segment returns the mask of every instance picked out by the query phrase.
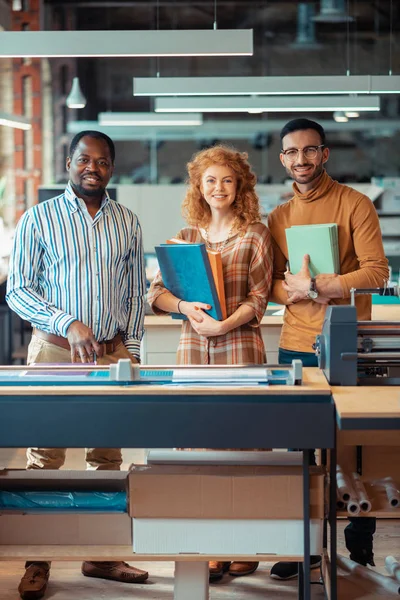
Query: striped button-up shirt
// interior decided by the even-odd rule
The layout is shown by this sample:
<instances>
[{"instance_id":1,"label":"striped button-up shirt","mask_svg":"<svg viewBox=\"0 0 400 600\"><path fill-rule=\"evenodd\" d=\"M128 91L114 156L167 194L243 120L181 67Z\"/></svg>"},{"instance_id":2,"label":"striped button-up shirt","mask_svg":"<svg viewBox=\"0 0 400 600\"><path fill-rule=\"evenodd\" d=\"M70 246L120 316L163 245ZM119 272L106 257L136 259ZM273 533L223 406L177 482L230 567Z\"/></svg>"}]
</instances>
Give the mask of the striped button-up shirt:
<instances>
[{"instance_id":1,"label":"striped button-up shirt","mask_svg":"<svg viewBox=\"0 0 400 600\"><path fill-rule=\"evenodd\" d=\"M63 194L31 208L22 217L17 226L11 258L7 290L7 303L18 315L40 330L66 337L68 328L73 321L79 320L92 329L95 339L100 342L112 339L119 331L122 335L127 349L138 358L140 357L140 341L143 335L145 282L141 229L137 217L127 208L110 199L106 193L95 217L91 217L83 200L77 197L69 182Z\"/></svg>"}]
</instances>

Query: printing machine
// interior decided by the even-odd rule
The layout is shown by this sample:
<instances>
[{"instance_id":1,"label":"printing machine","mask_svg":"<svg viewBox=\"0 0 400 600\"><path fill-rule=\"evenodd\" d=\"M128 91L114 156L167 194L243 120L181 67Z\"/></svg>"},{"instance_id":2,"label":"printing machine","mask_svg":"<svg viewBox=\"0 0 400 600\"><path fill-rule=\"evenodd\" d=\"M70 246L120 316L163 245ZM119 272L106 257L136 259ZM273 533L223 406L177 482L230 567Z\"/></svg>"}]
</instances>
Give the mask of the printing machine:
<instances>
[{"instance_id":1,"label":"printing machine","mask_svg":"<svg viewBox=\"0 0 400 600\"><path fill-rule=\"evenodd\" d=\"M350 386L361 385L400 385L400 322L378 321L357 321L356 307L354 305L354 297L358 294L378 294L382 296L399 296L399 290L398 286L373 289L351 289L352 305L344 306L328 306L321 334L317 338L314 346L318 359L319 366L323 371L328 382L332 385Z\"/></svg>"},{"instance_id":2,"label":"printing machine","mask_svg":"<svg viewBox=\"0 0 400 600\"><path fill-rule=\"evenodd\" d=\"M218 385L222 384L231 385L302 385L302 364L300 360L293 360L291 365L199 365L195 366L183 365L167 367L161 366L133 365L130 359L120 359L118 363L109 365L83 364L35 364L23 367L16 367L12 366L0 367L0 387L11 385L21 386L66 385L113 386L122 384L135 387L139 385L181 385L185 384Z\"/></svg>"}]
</instances>

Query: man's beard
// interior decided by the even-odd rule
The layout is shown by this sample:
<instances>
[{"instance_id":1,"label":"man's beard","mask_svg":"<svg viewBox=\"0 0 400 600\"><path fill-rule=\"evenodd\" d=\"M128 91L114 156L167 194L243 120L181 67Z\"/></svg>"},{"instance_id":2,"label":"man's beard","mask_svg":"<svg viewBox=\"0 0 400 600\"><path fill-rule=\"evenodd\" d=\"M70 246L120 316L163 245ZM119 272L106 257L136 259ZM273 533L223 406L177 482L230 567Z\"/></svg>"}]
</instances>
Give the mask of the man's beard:
<instances>
[{"instance_id":1,"label":"man's beard","mask_svg":"<svg viewBox=\"0 0 400 600\"><path fill-rule=\"evenodd\" d=\"M322 173L324 168L321 160L321 163L315 166L315 169L309 177L305 179L300 176L302 175L296 173L291 170L295 167L290 168L292 169L287 168L286 170L291 179L295 181L300 184L306 184L310 183L319 177ZM309 165L300 165L303 167ZM309 166L314 166L313 164Z\"/></svg>"},{"instance_id":2,"label":"man's beard","mask_svg":"<svg viewBox=\"0 0 400 600\"><path fill-rule=\"evenodd\" d=\"M80 184L74 183L73 186L78 195L81 195L91 197L101 197L103 196L105 192L105 188L101 187L93 189L91 188L87 188Z\"/></svg>"}]
</instances>

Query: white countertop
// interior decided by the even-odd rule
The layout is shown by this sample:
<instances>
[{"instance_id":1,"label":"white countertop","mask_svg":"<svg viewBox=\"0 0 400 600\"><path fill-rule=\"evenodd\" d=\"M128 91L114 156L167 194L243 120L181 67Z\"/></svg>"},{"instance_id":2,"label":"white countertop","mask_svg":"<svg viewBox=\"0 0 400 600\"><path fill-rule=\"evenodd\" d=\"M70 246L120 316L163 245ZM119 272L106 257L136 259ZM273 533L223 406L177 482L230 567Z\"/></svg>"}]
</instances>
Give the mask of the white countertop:
<instances>
[{"instance_id":1,"label":"white countertop","mask_svg":"<svg viewBox=\"0 0 400 600\"><path fill-rule=\"evenodd\" d=\"M391 304L373 305L372 308L372 319L375 320L396 321L400 321L400 302L396 305ZM182 321L179 319L173 319L169 316L161 316L149 315L145 317L145 328L161 326L165 326L180 327ZM263 326L273 326L282 325L283 321L283 316L274 316L268 315L263 317L261 324ZM278 306L275 310L279 310Z\"/></svg>"}]
</instances>

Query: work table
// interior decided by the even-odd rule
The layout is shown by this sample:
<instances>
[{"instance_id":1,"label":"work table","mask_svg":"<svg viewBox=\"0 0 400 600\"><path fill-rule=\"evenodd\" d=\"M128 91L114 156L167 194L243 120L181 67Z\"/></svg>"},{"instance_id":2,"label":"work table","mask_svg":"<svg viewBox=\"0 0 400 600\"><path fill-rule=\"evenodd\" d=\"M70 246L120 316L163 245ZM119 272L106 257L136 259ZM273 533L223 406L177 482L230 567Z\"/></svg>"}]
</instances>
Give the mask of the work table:
<instances>
[{"instance_id":1,"label":"work table","mask_svg":"<svg viewBox=\"0 0 400 600\"><path fill-rule=\"evenodd\" d=\"M181 319L174 319L170 316L163 316L147 315L145 319L145 335L142 344L142 360L144 364L174 364L176 360L176 352L179 343L181 323ZM278 364L278 351L280 334L284 316L273 314L284 308L280 306L270 306L261 322L261 330L267 354L267 363L272 364ZM400 321L400 300L397 304L373 304L372 309L372 320Z\"/></svg>"},{"instance_id":2,"label":"work table","mask_svg":"<svg viewBox=\"0 0 400 600\"><path fill-rule=\"evenodd\" d=\"M400 300L398 304L374 304L372 307L372 320L400 320ZM176 327L181 325L181 319L174 319L170 316L165 316L147 315L145 318L145 327L164 326L172 326ZM270 313L278 312L284 307L278 306L273 308L269 308L267 314L265 314L261 322L261 326L282 325L283 321L283 315L275 315Z\"/></svg>"}]
</instances>

